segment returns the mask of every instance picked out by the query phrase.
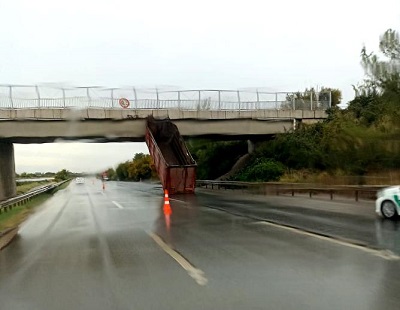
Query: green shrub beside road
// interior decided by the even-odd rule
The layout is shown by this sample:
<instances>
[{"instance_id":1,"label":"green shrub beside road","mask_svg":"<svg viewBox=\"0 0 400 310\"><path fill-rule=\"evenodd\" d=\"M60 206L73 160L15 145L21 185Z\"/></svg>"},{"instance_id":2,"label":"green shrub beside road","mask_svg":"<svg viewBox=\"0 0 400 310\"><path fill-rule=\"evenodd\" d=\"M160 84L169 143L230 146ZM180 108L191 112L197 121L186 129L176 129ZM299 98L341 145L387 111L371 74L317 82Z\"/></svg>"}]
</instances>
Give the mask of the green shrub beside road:
<instances>
[{"instance_id":1,"label":"green shrub beside road","mask_svg":"<svg viewBox=\"0 0 400 310\"><path fill-rule=\"evenodd\" d=\"M235 176L234 180L241 181L247 181L249 180L262 182L269 181L278 181L285 171L284 165L272 159L262 158L258 158L252 163L239 173Z\"/></svg>"}]
</instances>

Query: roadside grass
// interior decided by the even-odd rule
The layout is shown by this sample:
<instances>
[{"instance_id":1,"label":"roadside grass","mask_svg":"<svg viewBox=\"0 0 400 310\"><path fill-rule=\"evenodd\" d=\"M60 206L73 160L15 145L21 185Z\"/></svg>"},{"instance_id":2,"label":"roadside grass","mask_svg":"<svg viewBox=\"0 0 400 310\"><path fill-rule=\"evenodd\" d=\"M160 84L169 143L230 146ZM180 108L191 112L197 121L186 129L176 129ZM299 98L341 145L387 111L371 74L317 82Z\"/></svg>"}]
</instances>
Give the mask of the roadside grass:
<instances>
[{"instance_id":1,"label":"roadside grass","mask_svg":"<svg viewBox=\"0 0 400 310\"><path fill-rule=\"evenodd\" d=\"M280 181L290 183L308 183L328 185L395 185L400 184L400 170L396 170L381 171L372 171L363 175L349 175L340 170L329 173L325 171L321 172L315 172L307 170L300 170L287 172L281 177Z\"/></svg>"},{"instance_id":2,"label":"roadside grass","mask_svg":"<svg viewBox=\"0 0 400 310\"><path fill-rule=\"evenodd\" d=\"M25 193L37 187L48 184L52 183L53 182L45 181L32 181L34 182L29 182L17 183L17 195L20 195Z\"/></svg>"},{"instance_id":3,"label":"roadside grass","mask_svg":"<svg viewBox=\"0 0 400 310\"><path fill-rule=\"evenodd\" d=\"M3 210L0 216L0 232L6 229L15 227L19 225L32 213L34 208L44 203L47 199L51 197L52 195L48 193L44 193L34 198L25 204L13 208L7 212Z\"/></svg>"},{"instance_id":4,"label":"roadside grass","mask_svg":"<svg viewBox=\"0 0 400 310\"><path fill-rule=\"evenodd\" d=\"M68 181L59 186L55 191L55 192L59 190L63 190L64 189L70 184L71 180Z\"/></svg>"},{"instance_id":5,"label":"roadside grass","mask_svg":"<svg viewBox=\"0 0 400 310\"><path fill-rule=\"evenodd\" d=\"M43 204L45 201L53 196L53 194L60 190L64 189L69 185L70 181L68 181L52 191L52 192L43 193L33 198L29 201L23 205L17 206L7 211L7 212L3 210L0 214L0 232L10 228L16 227L26 220L28 216L34 212L35 208ZM43 183L39 185L44 185Z\"/></svg>"}]
</instances>

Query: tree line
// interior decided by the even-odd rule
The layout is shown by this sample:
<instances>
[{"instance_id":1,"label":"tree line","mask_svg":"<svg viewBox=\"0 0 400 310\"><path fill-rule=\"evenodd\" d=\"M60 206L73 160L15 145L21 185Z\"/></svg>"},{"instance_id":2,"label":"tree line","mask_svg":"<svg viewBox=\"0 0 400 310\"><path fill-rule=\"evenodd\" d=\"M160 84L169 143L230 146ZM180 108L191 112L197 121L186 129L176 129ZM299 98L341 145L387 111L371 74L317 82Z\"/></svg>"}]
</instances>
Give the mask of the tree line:
<instances>
[{"instance_id":1,"label":"tree line","mask_svg":"<svg viewBox=\"0 0 400 310\"><path fill-rule=\"evenodd\" d=\"M150 155L142 153L136 153L132 159L119 164L115 170L113 168L109 168L106 172L107 177L111 180L130 181L138 181L152 179L156 179L157 177L154 164Z\"/></svg>"},{"instance_id":2,"label":"tree line","mask_svg":"<svg viewBox=\"0 0 400 310\"><path fill-rule=\"evenodd\" d=\"M328 117L324 122L311 125L302 125L298 130L292 130L277 135L271 140L258 142L255 152L248 157L247 166L230 178L234 180L253 181L271 181L278 180L286 171L305 169L311 171L325 171L333 174L339 172L344 174L359 175L364 175L370 172L400 168L400 125L399 121L400 107L400 44L399 33L389 28L380 38L379 50L382 56L363 48L361 52L361 63L365 73L365 78L359 85L354 86L355 96L348 104L346 109L337 108L341 98L340 90L328 88L332 93L332 107L327 111ZM198 171L199 178L212 179L222 175L232 163L245 153L243 142L207 142L203 141L188 143L199 166ZM308 95L307 91L296 94L297 98Z\"/></svg>"}]
</instances>

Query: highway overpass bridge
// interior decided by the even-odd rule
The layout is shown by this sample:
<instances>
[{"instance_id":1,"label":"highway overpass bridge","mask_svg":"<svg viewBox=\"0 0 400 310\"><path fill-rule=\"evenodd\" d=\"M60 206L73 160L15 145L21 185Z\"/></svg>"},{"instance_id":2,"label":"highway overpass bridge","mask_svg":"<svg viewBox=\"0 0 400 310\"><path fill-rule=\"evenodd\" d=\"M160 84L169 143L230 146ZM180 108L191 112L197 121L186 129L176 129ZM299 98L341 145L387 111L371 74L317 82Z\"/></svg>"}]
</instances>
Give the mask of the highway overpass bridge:
<instances>
[{"instance_id":1,"label":"highway overpass bridge","mask_svg":"<svg viewBox=\"0 0 400 310\"><path fill-rule=\"evenodd\" d=\"M40 109L0 109L0 141L15 143L37 143L52 142L57 139L75 140L80 139L92 139L98 142L125 141L140 142L144 141L146 118L151 115L158 119L168 118L176 124L183 137L206 136L225 136L225 138L255 138L280 133L294 128L302 123L311 123L323 120L326 116L325 111L319 110L314 111L296 110L270 110L238 111L186 111L172 108L168 109L155 109L139 110L88 108L79 110L69 109L42 108Z\"/></svg>"},{"instance_id":2,"label":"highway overpass bridge","mask_svg":"<svg viewBox=\"0 0 400 310\"><path fill-rule=\"evenodd\" d=\"M213 137L218 136L226 138L254 139L283 132L295 128L303 123L314 123L326 118L326 109L330 107L331 97L329 93L313 93L300 95L295 93L271 93L251 91L201 90L159 92L158 91L143 93L141 98L137 89L131 89L132 98L127 92L115 89L104 89L110 92L108 97L99 95L100 88L86 87L77 89L86 91L84 95L67 94L67 90L62 89L62 96L43 96L43 90L36 86L7 86L0 87L0 122L0 200L15 195L15 172L13 143L39 143L52 142L59 139L72 140L87 139L97 142L128 141L139 142L144 141L146 118L150 115L157 119L169 118L178 128L182 137ZM35 89L35 96L22 92L18 94L16 90ZM93 94L95 88L97 96Z\"/></svg>"}]
</instances>

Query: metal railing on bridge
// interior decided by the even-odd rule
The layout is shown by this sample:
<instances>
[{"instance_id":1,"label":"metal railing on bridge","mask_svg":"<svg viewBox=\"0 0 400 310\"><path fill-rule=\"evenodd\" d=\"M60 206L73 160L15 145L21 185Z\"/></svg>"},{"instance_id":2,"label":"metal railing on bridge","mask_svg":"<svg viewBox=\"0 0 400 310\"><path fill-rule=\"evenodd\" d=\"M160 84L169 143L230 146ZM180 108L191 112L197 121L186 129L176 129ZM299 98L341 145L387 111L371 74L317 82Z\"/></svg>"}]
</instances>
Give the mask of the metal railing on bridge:
<instances>
[{"instance_id":1,"label":"metal railing on bridge","mask_svg":"<svg viewBox=\"0 0 400 310\"><path fill-rule=\"evenodd\" d=\"M0 85L0 109L45 108L100 108L119 109L123 108L132 109L163 109L200 110L222 111L261 110L325 110L331 107L331 92L267 92L260 90L170 90L125 88L109 88L93 86L83 87L71 87L71 88L51 86L9 85Z\"/></svg>"}]
</instances>

